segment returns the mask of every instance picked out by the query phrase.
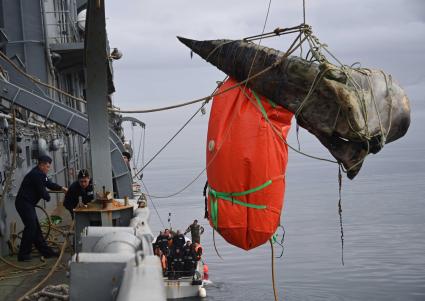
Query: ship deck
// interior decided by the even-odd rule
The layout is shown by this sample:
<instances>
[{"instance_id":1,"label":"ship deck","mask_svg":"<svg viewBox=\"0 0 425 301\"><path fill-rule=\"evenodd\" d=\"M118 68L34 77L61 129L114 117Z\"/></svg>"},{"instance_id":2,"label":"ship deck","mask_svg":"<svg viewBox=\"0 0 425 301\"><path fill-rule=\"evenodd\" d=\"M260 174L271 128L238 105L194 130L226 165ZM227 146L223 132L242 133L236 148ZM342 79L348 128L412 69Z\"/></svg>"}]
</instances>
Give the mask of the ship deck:
<instances>
[{"instance_id":1,"label":"ship deck","mask_svg":"<svg viewBox=\"0 0 425 301\"><path fill-rule=\"evenodd\" d=\"M39 284L49 273L56 262L58 258L53 258L45 259L44 264L41 260L40 255L35 252L33 254L33 259L29 262L17 262L17 255L7 256L3 258L12 264L24 268L22 269L16 268L0 260L0 300L7 301L16 301L31 289ZM56 269L51 276L37 291L39 291L47 285L55 285L64 284L69 285L69 279L66 272L71 255L69 248L64 253L61 260L58 264ZM60 216L64 219L57 227L65 227L71 225L71 220L68 212L61 205L56 207L51 214ZM38 266L42 265L41 267L29 270L29 268ZM38 300L33 298L24 300Z\"/></svg>"}]
</instances>

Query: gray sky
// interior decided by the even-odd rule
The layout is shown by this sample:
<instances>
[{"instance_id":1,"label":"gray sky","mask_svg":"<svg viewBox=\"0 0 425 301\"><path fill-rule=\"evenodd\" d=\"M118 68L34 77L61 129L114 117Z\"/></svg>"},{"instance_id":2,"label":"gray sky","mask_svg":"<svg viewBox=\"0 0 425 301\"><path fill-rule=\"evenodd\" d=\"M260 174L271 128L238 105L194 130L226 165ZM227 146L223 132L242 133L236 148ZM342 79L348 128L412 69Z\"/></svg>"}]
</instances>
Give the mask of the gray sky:
<instances>
[{"instance_id":1,"label":"gray sky","mask_svg":"<svg viewBox=\"0 0 425 301\"><path fill-rule=\"evenodd\" d=\"M122 59L114 63L116 92L114 98L114 103L124 109L137 108L150 108L184 101L208 95L214 89L216 81L222 79L224 75L214 67L196 56L190 59L189 50L177 40L176 35L197 39L241 38L261 33L267 10L268 0L257 1L227 0L204 1L200 0L147 1L135 0L116 1L107 0L107 28L111 47L118 47L123 53ZM406 89L411 100L413 109L424 110L425 95L425 1L421 0L306 0L307 9L306 13L307 23L313 27L314 34L323 42L328 44L332 52L346 64L361 62L363 67L378 68L391 74ZM152 151L164 141L197 107L192 107L171 112L138 116L147 122L148 128L158 134L150 139ZM271 10L265 31L270 31L278 27L289 27L302 23L302 0L275 1L271 2ZM263 44L285 51L291 38L278 37L263 41ZM207 117L200 117L193 122L201 125L204 130L207 123ZM187 137L188 141L194 137ZM166 136L160 139L161 134ZM163 131L157 131L162 127Z\"/></svg>"},{"instance_id":2,"label":"gray sky","mask_svg":"<svg viewBox=\"0 0 425 301\"><path fill-rule=\"evenodd\" d=\"M221 78L220 73L212 66L198 58L189 59L189 50L174 37L178 35L197 39L240 38L261 32L266 13L268 0L256 1L203 1L199 0L147 1L136 0L116 1L108 0L107 6L108 30L111 46L120 48L125 56L115 64L117 91L115 99L122 107L139 107L150 106L158 101L165 102L208 94L215 81ZM306 17L314 32L321 41L327 43L332 51L348 65L359 60L363 66L380 68L391 74L406 87L425 83L425 0L371 0L367 1L351 0L306 0ZM286 27L300 24L302 20L302 0L275 1L271 2L271 10L265 31L270 31L277 27ZM284 50L290 38L273 38L262 43ZM141 88L144 93L137 98L137 104L135 97ZM163 85L169 86L171 91L164 91ZM423 87L420 96L425 95ZM196 90L189 94L187 90Z\"/></svg>"}]
</instances>

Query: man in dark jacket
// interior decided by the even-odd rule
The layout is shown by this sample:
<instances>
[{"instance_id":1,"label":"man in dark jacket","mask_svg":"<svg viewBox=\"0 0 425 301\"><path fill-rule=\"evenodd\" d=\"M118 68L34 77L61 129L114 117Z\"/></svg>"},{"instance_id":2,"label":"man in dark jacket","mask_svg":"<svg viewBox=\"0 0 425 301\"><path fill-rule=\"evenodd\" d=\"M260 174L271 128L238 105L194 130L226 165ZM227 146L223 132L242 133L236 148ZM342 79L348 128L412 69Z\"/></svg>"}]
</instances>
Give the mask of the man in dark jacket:
<instances>
[{"instance_id":1,"label":"man in dark jacket","mask_svg":"<svg viewBox=\"0 0 425 301\"><path fill-rule=\"evenodd\" d=\"M198 224L198 220L195 219L193 223L188 227L184 234L186 234L189 232L191 232L191 236L193 244L194 243L200 243L200 235L202 235L204 231L204 228Z\"/></svg>"},{"instance_id":2,"label":"man in dark jacket","mask_svg":"<svg viewBox=\"0 0 425 301\"><path fill-rule=\"evenodd\" d=\"M184 268L185 274L189 276L193 275L196 265L195 257L195 253L193 248L191 245L191 241L187 241L183 248Z\"/></svg>"},{"instance_id":3,"label":"man in dark jacket","mask_svg":"<svg viewBox=\"0 0 425 301\"><path fill-rule=\"evenodd\" d=\"M181 234L180 230L177 230L177 231L173 238L173 248L176 249L180 249L182 252L183 247L185 244L185 238L183 234Z\"/></svg>"},{"instance_id":4,"label":"man in dark jacket","mask_svg":"<svg viewBox=\"0 0 425 301\"><path fill-rule=\"evenodd\" d=\"M69 187L64 200L64 207L67 208L71 215L72 219L74 218L73 209L77 207L80 197L83 204L87 204L94 199L93 186L90 177L89 172L85 169L81 169L78 174L78 181L73 182Z\"/></svg>"},{"instance_id":5,"label":"man in dark jacket","mask_svg":"<svg viewBox=\"0 0 425 301\"><path fill-rule=\"evenodd\" d=\"M38 165L31 170L24 178L19 189L16 199L15 206L24 224L24 229L18 255L18 261L27 261L31 260L31 255L32 243L37 248L41 255L47 258L58 256L58 253L50 248L43 237L38 219L36 214L35 207L41 198L50 202L50 196L46 189L46 187L52 190L67 192L66 188L50 181L47 176L52 161L50 157L46 156L41 156L38 160Z\"/></svg>"}]
</instances>

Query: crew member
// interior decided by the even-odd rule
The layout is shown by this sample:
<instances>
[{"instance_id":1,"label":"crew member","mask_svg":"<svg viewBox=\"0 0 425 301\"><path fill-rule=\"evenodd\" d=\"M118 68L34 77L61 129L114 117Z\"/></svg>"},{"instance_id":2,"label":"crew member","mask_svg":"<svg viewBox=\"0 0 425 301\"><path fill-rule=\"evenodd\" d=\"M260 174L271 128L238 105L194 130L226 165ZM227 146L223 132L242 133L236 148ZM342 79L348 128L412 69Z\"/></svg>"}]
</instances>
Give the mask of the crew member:
<instances>
[{"instance_id":1,"label":"crew member","mask_svg":"<svg viewBox=\"0 0 425 301\"><path fill-rule=\"evenodd\" d=\"M188 240L184 246L183 249L184 268L185 274L189 276L193 275L193 274L195 268L196 262L194 259L195 256L194 251L191 245L191 241Z\"/></svg>"},{"instance_id":2,"label":"crew member","mask_svg":"<svg viewBox=\"0 0 425 301\"><path fill-rule=\"evenodd\" d=\"M179 231L181 230L177 230L176 234L174 235L172 241L173 239L173 245L174 249L178 249L182 250L183 247L185 243L185 239L184 235Z\"/></svg>"},{"instance_id":3,"label":"crew member","mask_svg":"<svg viewBox=\"0 0 425 301\"><path fill-rule=\"evenodd\" d=\"M76 208L79 202L80 198L83 204L87 204L94 199L94 195L92 182L90 179L89 173L87 169L81 169L78 174L78 181L73 182L70 186L65 196L64 203L64 207L70 212L72 219L74 218L73 209Z\"/></svg>"},{"instance_id":4,"label":"crew member","mask_svg":"<svg viewBox=\"0 0 425 301\"><path fill-rule=\"evenodd\" d=\"M161 250L165 253L167 253L166 250L168 250L168 246L170 238L169 235L168 229L165 229L165 231L160 233L162 234L158 237L157 242L158 243Z\"/></svg>"},{"instance_id":5,"label":"crew member","mask_svg":"<svg viewBox=\"0 0 425 301\"><path fill-rule=\"evenodd\" d=\"M184 265L183 258L183 254L181 250L179 249L175 249L173 253L172 262L172 273L174 277L172 278L177 279L182 276L183 272Z\"/></svg>"},{"instance_id":6,"label":"crew member","mask_svg":"<svg viewBox=\"0 0 425 301\"><path fill-rule=\"evenodd\" d=\"M47 258L53 257L57 257L59 254L48 246L43 236L38 219L36 214L35 207L41 198L47 201L50 201L50 196L46 189L46 187L52 190L66 192L68 189L50 181L47 176L52 160L49 156L44 155L39 157L37 166L32 169L24 178L19 189L15 202L15 206L19 215L21 218L24 225L24 229L18 255L18 261L27 261L31 260L31 251L33 243L41 255Z\"/></svg>"},{"instance_id":7,"label":"crew member","mask_svg":"<svg viewBox=\"0 0 425 301\"><path fill-rule=\"evenodd\" d=\"M191 232L191 236L193 244L194 243L200 243L200 235L202 235L204 231L204 228L198 224L198 220L196 218L193 223L188 227L184 234L186 234L189 232Z\"/></svg>"},{"instance_id":8,"label":"crew member","mask_svg":"<svg viewBox=\"0 0 425 301\"><path fill-rule=\"evenodd\" d=\"M160 232L156 239L154 244L153 245L154 250L155 248L159 248L160 250L161 246L161 242L163 234L163 231L160 231Z\"/></svg>"},{"instance_id":9,"label":"crew member","mask_svg":"<svg viewBox=\"0 0 425 301\"><path fill-rule=\"evenodd\" d=\"M123 151L122 154L124 161L128 168L131 173L130 161L131 159L131 154L129 152L125 151Z\"/></svg>"}]
</instances>

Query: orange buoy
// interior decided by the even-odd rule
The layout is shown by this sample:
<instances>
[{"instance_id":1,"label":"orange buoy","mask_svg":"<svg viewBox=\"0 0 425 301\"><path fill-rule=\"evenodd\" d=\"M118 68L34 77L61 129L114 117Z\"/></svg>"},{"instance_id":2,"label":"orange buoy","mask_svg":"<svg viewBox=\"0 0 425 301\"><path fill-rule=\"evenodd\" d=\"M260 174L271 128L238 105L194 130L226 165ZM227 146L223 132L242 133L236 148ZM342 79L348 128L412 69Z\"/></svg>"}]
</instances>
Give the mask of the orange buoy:
<instances>
[{"instance_id":1,"label":"orange buoy","mask_svg":"<svg viewBox=\"0 0 425 301\"><path fill-rule=\"evenodd\" d=\"M247 88L243 86L228 91L214 97L209 121L206 152L208 187L208 205L210 225L216 229L225 240L234 245L247 250L254 248L268 241L279 225L285 189L285 176L288 154L286 145L283 140L289 131L293 114L285 109L264 98ZM237 84L235 80L229 79L219 88L219 93Z\"/></svg>"}]
</instances>

